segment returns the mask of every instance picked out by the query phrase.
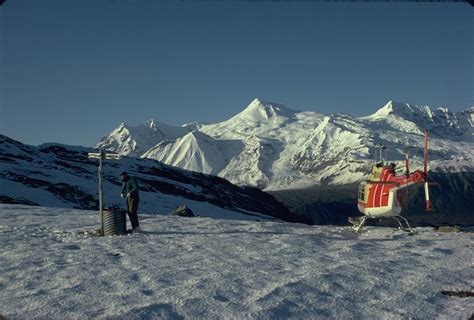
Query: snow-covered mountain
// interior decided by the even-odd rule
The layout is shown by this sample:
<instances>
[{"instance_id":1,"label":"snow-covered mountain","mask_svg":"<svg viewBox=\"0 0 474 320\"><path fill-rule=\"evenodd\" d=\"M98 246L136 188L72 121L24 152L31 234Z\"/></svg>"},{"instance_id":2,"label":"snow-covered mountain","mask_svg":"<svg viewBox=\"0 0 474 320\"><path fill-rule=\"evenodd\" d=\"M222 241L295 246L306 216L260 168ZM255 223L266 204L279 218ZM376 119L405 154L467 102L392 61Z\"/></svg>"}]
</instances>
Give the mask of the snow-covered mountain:
<instances>
[{"instance_id":1,"label":"snow-covered mountain","mask_svg":"<svg viewBox=\"0 0 474 320\"><path fill-rule=\"evenodd\" d=\"M300 112L278 104L255 99L241 112L225 121L213 124L184 126L173 135L169 133L158 135L156 130L147 129L154 132L150 134L135 133L129 130L124 139L117 137L120 126L96 146L124 154L159 160L170 165L220 176L240 185L248 185L270 190L301 188L313 185L336 185L357 182L365 176L373 160L375 147L382 144L388 147L388 158L402 166L405 147L409 146L413 161L412 167L421 166L424 128L430 131L430 166L432 170L474 171L474 108L454 113L445 108L433 109L427 106L418 106L390 101L370 116L355 117L345 114L326 115L315 112ZM130 143L141 147L132 148Z\"/></svg>"},{"instance_id":2,"label":"snow-covered mountain","mask_svg":"<svg viewBox=\"0 0 474 320\"><path fill-rule=\"evenodd\" d=\"M212 138L204 133L195 130L188 133L182 137L174 140L165 140L160 143L143 154L143 158L155 159L168 164L185 169L204 173L217 175L226 165L226 158L219 146L219 141Z\"/></svg>"},{"instance_id":3,"label":"snow-covered mountain","mask_svg":"<svg viewBox=\"0 0 474 320\"><path fill-rule=\"evenodd\" d=\"M124 200L120 198L121 183L118 175L123 171L127 171L138 181L141 191L139 212L165 214L184 203L198 215L223 219L266 220L275 218L290 221L310 222L305 218L296 216L271 196L256 188L235 186L225 179L205 174L187 171L152 160L128 157L116 160L105 160L104 165L104 206L124 207ZM34 205L98 210L98 159L88 159L88 152L95 152L92 149L55 144L44 144L37 147L25 145L0 134L0 203L16 203Z\"/></svg>"},{"instance_id":4,"label":"snow-covered mountain","mask_svg":"<svg viewBox=\"0 0 474 320\"><path fill-rule=\"evenodd\" d=\"M164 123L156 122L151 118L146 124L137 126L130 126L124 123L122 123L108 135L102 138L96 147L109 151L113 151L125 155L138 157L161 141L168 139L176 139L199 127L197 123L186 124L180 127L170 126Z\"/></svg>"}]
</instances>

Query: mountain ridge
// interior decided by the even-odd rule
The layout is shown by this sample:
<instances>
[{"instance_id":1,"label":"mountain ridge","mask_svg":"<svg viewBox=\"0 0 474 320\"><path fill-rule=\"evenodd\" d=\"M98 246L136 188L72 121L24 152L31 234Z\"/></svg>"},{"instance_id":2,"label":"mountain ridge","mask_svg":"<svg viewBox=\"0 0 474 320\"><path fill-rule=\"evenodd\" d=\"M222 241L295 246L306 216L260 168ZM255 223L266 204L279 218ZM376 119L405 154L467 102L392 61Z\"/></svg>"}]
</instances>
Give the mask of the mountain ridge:
<instances>
[{"instance_id":1,"label":"mountain ridge","mask_svg":"<svg viewBox=\"0 0 474 320\"><path fill-rule=\"evenodd\" d=\"M138 156L156 159L170 165L221 176L237 184L254 186L267 190L291 189L317 185L337 185L360 181L370 169L376 146L382 144L387 145L389 159L402 166L405 146L409 146L413 155L413 165L422 165L419 156L422 152L424 128L428 129L430 136L430 167L434 170L465 168L474 171L474 149L473 108L454 113L445 108L432 109L428 106L419 106L390 100L370 116L356 117L345 114L333 114L327 115L312 111L298 111L279 104L256 98L240 112L226 120L215 123L195 125L194 129L205 135L198 138L199 142L191 153L183 147L183 138L190 133L185 131L181 136L162 139ZM102 142L96 146L120 153L135 156L122 148ZM134 141L140 140L138 135Z\"/></svg>"},{"instance_id":2,"label":"mountain ridge","mask_svg":"<svg viewBox=\"0 0 474 320\"><path fill-rule=\"evenodd\" d=\"M185 203L197 214L201 216L226 219L262 220L271 220L278 219L290 221L309 222L306 218L293 214L282 204L278 202L270 195L256 188L236 186L222 178L172 167L154 160L124 157L120 159L105 160L103 164L103 185L105 202L104 206L124 207L124 200L120 198L121 183L119 176L121 172L127 171L136 179L140 188L140 212L165 214ZM88 159L88 153L96 150L84 147L70 147L66 145L49 143L38 146L29 146L0 134L0 202L45 206L97 210L99 206L98 192L97 159Z\"/></svg>"}]
</instances>

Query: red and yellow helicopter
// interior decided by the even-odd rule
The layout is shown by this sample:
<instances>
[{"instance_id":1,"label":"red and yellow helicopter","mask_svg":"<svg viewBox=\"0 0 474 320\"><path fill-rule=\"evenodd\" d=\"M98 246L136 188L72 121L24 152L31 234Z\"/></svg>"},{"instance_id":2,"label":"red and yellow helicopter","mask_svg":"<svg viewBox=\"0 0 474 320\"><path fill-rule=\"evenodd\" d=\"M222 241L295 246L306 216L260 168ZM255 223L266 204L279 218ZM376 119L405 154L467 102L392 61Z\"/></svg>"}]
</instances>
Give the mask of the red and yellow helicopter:
<instances>
[{"instance_id":1,"label":"red and yellow helicopter","mask_svg":"<svg viewBox=\"0 0 474 320\"><path fill-rule=\"evenodd\" d=\"M428 169L428 132L425 128L424 147L424 171L417 170L411 173L410 171L408 149L405 153L405 174L397 176L395 172L395 164L386 163L383 156L384 146L380 146L380 160L373 167L369 179L361 182L358 191L358 209L365 216L356 218L350 218L349 221L353 224L352 229L354 232L359 233L368 219L391 218L397 221L401 229L413 233L413 230L407 220L400 214L402 210L402 202L404 194L410 186L418 184L424 184L424 189L426 204L426 210L431 212L432 208L429 196Z\"/></svg>"}]
</instances>

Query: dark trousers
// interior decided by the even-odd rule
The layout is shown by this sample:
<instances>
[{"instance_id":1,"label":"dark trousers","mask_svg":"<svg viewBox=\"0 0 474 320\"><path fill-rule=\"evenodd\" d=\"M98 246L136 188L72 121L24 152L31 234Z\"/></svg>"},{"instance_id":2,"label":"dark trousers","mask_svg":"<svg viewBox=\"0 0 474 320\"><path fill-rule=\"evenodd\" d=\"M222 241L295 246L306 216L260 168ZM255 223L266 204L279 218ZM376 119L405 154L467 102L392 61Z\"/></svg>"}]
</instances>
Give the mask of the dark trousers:
<instances>
[{"instance_id":1,"label":"dark trousers","mask_svg":"<svg viewBox=\"0 0 474 320\"><path fill-rule=\"evenodd\" d=\"M136 196L135 197L131 197L127 198L127 211L132 227L132 229L137 227L139 226L139 222L137 213L139 202L139 198L140 197Z\"/></svg>"}]
</instances>

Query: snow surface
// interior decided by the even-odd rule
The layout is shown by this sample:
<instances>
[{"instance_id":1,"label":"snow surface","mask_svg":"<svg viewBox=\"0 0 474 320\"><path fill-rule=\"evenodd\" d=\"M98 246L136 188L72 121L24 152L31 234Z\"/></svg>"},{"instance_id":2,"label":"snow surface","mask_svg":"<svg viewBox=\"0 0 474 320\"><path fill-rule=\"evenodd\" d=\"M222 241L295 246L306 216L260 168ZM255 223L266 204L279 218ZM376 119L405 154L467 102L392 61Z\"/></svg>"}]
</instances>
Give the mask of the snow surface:
<instances>
[{"instance_id":1,"label":"snow surface","mask_svg":"<svg viewBox=\"0 0 474 320\"><path fill-rule=\"evenodd\" d=\"M357 118L344 114L325 115L315 112L295 111L280 104L254 99L244 110L227 120L211 124L201 124L194 126L201 134L194 132L174 138L163 139L141 138L138 134L130 133L130 139L142 145L156 143L140 156L158 160L170 165L194 171L218 175L238 185L249 185L268 190L299 188L314 185L346 184L361 181L371 169L376 146L382 144L388 147L390 161L396 162L400 168L404 167L404 150L407 145L413 158L412 168L420 167L423 153L424 129L429 129L430 167L434 170L448 168L474 170L474 125L472 109L454 113L445 108L432 109L428 106L419 106L390 101L372 115ZM107 142L116 135L115 131L99 145L115 152L127 154L126 143L116 144Z\"/></svg>"},{"instance_id":2,"label":"snow surface","mask_svg":"<svg viewBox=\"0 0 474 320\"><path fill-rule=\"evenodd\" d=\"M97 228L99 224L98 212L90 211L0 204L0 314L13 319L50 318L163 319L273 319L286 318L309 319L321 318L338 319L467 319L474 312L474 299L445 296L440 291L474 291L474 254L472 233L439 233L429 228L419 228L414 236L387 228L369 227L367 233L357 236L344 227L316 226L270 222L257 222L147 215L140 215L143 233L103 238L82 235L77 231Z\"/></svg>"}]
</instances>

